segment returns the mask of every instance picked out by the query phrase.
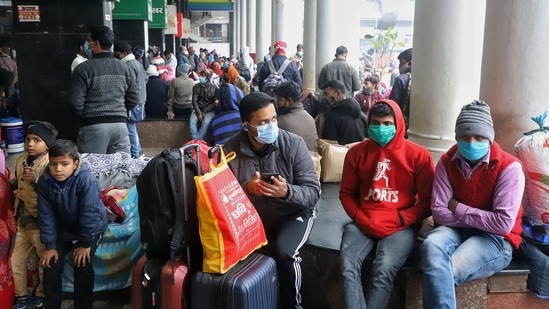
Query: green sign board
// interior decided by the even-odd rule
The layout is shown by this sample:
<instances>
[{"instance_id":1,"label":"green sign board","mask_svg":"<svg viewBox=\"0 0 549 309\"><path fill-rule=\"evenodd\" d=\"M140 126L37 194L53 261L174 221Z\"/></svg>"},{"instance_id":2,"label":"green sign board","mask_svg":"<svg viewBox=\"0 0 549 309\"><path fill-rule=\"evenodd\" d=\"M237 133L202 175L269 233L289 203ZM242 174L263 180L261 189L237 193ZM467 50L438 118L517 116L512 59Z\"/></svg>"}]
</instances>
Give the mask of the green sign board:
<instances>
[{"instance_id":1,"label":"green sign board","mask_svg":"<svg viewBox=\"0 0 549 309\"><path fill-rule=\"evenodd\" d=\"M152 21L148 23L148 28L155 29L163 29L167 28L167 12L166 14L167 6L167 0L152 0L152 10L151 8L152 16Z\"/></svg>"},{"instance_id":2,"label":"green sign board","mask_svg":"<svg viewBox=\"0 0 549 309\"><path fill-rule=\"evenodd\" d=\"M149 21L153 19L152 12L152 0L120 0L120 2L113 2L115 7L112 13L113 19L118 20L147 20Z\"/></svg>"}]
</instances>

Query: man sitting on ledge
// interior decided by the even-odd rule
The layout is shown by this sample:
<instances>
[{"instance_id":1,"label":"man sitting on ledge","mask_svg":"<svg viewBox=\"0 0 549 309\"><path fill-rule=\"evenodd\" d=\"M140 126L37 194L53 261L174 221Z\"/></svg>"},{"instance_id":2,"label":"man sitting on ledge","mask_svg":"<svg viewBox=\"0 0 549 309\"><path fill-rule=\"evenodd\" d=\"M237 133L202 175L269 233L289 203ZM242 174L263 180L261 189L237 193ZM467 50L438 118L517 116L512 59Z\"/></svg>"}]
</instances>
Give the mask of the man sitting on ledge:
<instances>
[{"instance_id":1,"label":"man sitting on ledge","mask_svg":"<svg viewBox=\"0 0 549 309\"><path fill-rule=\"evenodd\" d=\"M456 308L456 297L454 287L468 281L489 277L508 266L512 258L513 249L517 249L521 242L521 203L525 182L525 178L520 162L513 156L503 151L494 140L494 128L489 106L484 101L475 101L462 107L456 122L455 134L457 142L447 153L443 154L436 167L431 206L434 222L438 226L428 233L421 247L423 302L424 308Z\"/></svg>"},{"instance_id":2,"label":"man sitting on ledge","mask_svg":"<svg viewBox=\"0 0 549 309\"><path fill-rule=\"evenodd\" d=\"M340 191L340 198L344 209L353 221L344 227L341 245L342 268L344 280L344 295L347 308L385 308L387 304L396 274L412 252L415 242L415 233L411 226L422 222L430 213L429 208L434 172L433 159L427 149L404 138L406 129L403 115L398 105L392 100L383 100L375 103L369 113L368 139L350 148L345 158ZM361 271L364 260L372 250L376 250L367 291L363 296Z\"/></svg>"}]
</instances>

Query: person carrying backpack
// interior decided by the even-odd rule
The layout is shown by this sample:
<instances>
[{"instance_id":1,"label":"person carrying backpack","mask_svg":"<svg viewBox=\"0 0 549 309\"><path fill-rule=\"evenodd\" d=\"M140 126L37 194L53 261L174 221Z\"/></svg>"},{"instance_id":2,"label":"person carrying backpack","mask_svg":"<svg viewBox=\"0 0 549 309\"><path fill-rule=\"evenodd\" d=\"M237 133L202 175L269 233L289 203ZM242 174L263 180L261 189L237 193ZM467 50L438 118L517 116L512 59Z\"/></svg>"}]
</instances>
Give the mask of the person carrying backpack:
<instances>
[{"instance_id":1,"label":"person carrying backpack","mask_svg":"<svg viewBox=\"0 0 549 309\"><path fill-rule=\"evenodd\" d=\"M271 80L277 77L271 76L277 73L281 69L283 65L286 65L286 68L278 74L283 78L279 78L280 81L276 84L286 81L290 80L296 82L302 88L302 80L300 75L299 70L295 64L288 60L286 56L287 45L286 42L280 40L274 43L275 53L270 60L265 63L261 68L259 75L259 89L263 92L264 84L267 80L267 79ZM271 72L270 67L274 68L275 72Z\"/></svg>"}]
</instances>

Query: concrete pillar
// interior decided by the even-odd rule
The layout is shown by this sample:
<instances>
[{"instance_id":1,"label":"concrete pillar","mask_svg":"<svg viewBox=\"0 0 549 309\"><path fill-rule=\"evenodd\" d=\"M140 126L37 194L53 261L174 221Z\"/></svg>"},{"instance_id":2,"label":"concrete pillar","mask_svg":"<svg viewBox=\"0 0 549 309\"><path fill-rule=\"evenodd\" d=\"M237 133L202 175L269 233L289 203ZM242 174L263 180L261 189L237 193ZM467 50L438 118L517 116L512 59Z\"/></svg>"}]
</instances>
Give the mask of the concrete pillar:
<instances>
[{"instance_id":1,"label":"concrete pillar","mask_svg":"<svg viewBox=\"0 0 549 309\"><path fill-rule=\"evenodd\" d=\"M250 46L250 53L255 53L256 49L256 0L247 0L247 10L246 14L247 18L247 34L246 38L247 40L245 45Z\"/></svg>"},{"instance_id":2,"label":"concrete pillar","mask_svg":"<svg viewBox=\"0 0 549 309\"><path fill-rule=\"evenodd\" d=\"M270 46L272 46L273 45L275 41L279 40L278 35L277 28L276 24L278 23L277 0L272 0L271 3L271 22L272 20L271 29L271 39ZM275 51L274 48L271 48L272 53L273 55Z\"/></svg>"},{"instance_id":3,"label":"concrete pillar","mask_svg":"<svg viewBox=\"0 0 549 309\"><path fill-rule=\"evenodd\" d=\"M466 104L479 97L485 6L485 0L444 1L432 0L422 0L415 3L412 82L411 91L409 139L413 141L427 147L436 159L451 146L455 143L455 121L462 105Z\"/></svg>"},{"instance_id":4,"label":"concrete pillar","mask_svg":"<svg viewBox=\"0 0 549 309\"><path fill-rule=\"evenodd\" d=\"M237 55L239 51L241 44L241 15L242 17L241 10L241 1L235 1L234 4L234 14L235 18L234 29L233 52L233 55Z\"/></svg>"},{"instance_id":5,"label":"concrete pillar","mask_svg":"<svg viewBox=\"0 0 549 309\"><path fill-rule=\"evenodd\" d=\"M237 49L236 52L237 57L239 57L239 52L241 47L245 45L246 45L247 39L247 13L248 13L246 8L247 6L247 1L245 0L240 0L240 31L240 41L239 39L240 44Z\"/></svg>"},{"instance_id":6,"label":"concrete pillar","mask_svg":"<svg viewBox=\"0 0 549 309\"><path fill-rule=\"evenodd\" d=\"M268 47L272 45L273 40L271 38L271 34L270 30L271 26L271 14L269 14L271 7L271 0L257 0L256 13L257 17L256 18L257 23L256 24L256 63L263 61L264 56L269 53Z\"/></svg>"},{"instance_id":7,"label":"concrete pillar","mask_svg":"<svg viewBox=\"0 0 549 309\"><path fill-rule=\"evenodd\" d=\"M304 7L305 5L304 14L304 38L303 42L304 46L303 71L303 93L315 93L316 85L316 74L315 76L316 68L316 37L317 33L316 28L316 24L317 0L305 0Z\"/></svg>"},{"instance_id":8,"label":"concrete pillar","mask_svg":"<svg viewBox=\"0 0 549 309\"><path fill-rule=\"evenodd\" d=\"M334 11L337 7L335 1L329 0L317 0L316 33L316 59L315 84L318 80L318 77L323 66L334 59L335 51L338 45L338 37L343 31L333 26L332 22L326 22L333 19Z\"/></svg>"},{"instance_id":9,"label":"concrete pillar","mask_svg":"<svg viewBox=\"0 0 549 309\"><path fill-rule=\"evenodd\" d=\"M304 16L304 0L273 0L273 17L275 14L276 9L276 18L273 18L273 28L276 28L276 36L273 36L273 41L282 40L287 43L287 55L288 57L295 54L297 44L303 42L303 30L304 26L303 22Z\"/></svg>"},{"instance_id":10,"label":"concrete pillar","mask_svg":"<svg viewBox=\"0 0 549 309\"><path fill-rule=\"evenodd\" d=\"M538 127L530 118L549 110L546 100L547 81L546 77L549 73L549 66L544 65L544 60L549 54L549 45L546 38L546 32L549 27L549 1L539 0L522 1L516 0L487 0L485 36L483 56L480 98L484 100L490 105L495 128L495 139L507 152L514 153L514 144L524 133Z\"/></svg>"},{"instance_id":11,"label":"concrete pillar","mask_svg":"<svg viewBox=\"0 0 549 309\"><path fill-rule=\"evenodd\" d=\"M358 70L360 65L360 59L361 55L360 48L360 38L364 37L365 33L364 29L360 27L360 19L362 16L363 11L359 9L348 9L351 8L360 8L364 6L364 0L346 0L345 5L336 5L335 7L336 11L329 14L332 21L335 17L333 16L344 16L347 24L344 31L338 31L336 26L333 31L336 31L336 46L330 47L329 50L331 55L335 54L337 46L342 45L348 48L347 62L351 64L354 68Z\"/></svg>"},{"instance_id":12,"label":"concrete pillar","mask_svg":"<svg viewBox=\"0 0 549 309\"><path fill-rule=\"evenodd\" d=\"M277 36L273 39L278 40L282 40L287 42L288 38L286 28L287 24L291 23L288 14L287 10L289 5L286 2L286 0L273 0L273 4L274 6L273 11L277 10L276 11L276 19L273 19L274 23L273 22L273 27L275 27ZM291 48L288 44L288 55L290 54Z\"/></svg>"}]
</instances>

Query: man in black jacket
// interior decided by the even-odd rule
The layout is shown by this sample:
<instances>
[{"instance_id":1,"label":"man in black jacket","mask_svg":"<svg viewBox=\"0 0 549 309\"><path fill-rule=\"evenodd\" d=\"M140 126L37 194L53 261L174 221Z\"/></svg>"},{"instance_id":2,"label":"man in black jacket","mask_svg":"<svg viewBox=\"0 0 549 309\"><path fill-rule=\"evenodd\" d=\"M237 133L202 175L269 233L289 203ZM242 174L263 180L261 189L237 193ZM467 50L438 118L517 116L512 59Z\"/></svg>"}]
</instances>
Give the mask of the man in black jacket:
<instances>
[{"instance_id":1,"label":"man in black jacket","mask_svg":"<svg viewBox=\"0 0 549 309\"><path fill-rule=\"evenodd\" d=\"M347 98L345 95L345 85L341 82L337 80L330 80L322 86L324 102L327 109L324 113L324 122L321 131L321 139L337 140L340 145L361 141L367 137L367 117L362 111L357 101L353 98Z\"/></svg>"},{"instance_id":2,"label":"man in black jacket","mask_svg":"<svg viewBox=\"0 0 549 309\"><path fill-rule=\"evenodd\" d=\"M406 120L408 119L409 115L409 93L408 89L411 78L412 64L412 48L406 50L399 54L398 58L399 62L399 69L400 75L396 77L393 85L389 99L395 101L401 108Z\"/></svg>"}]
</instances>

